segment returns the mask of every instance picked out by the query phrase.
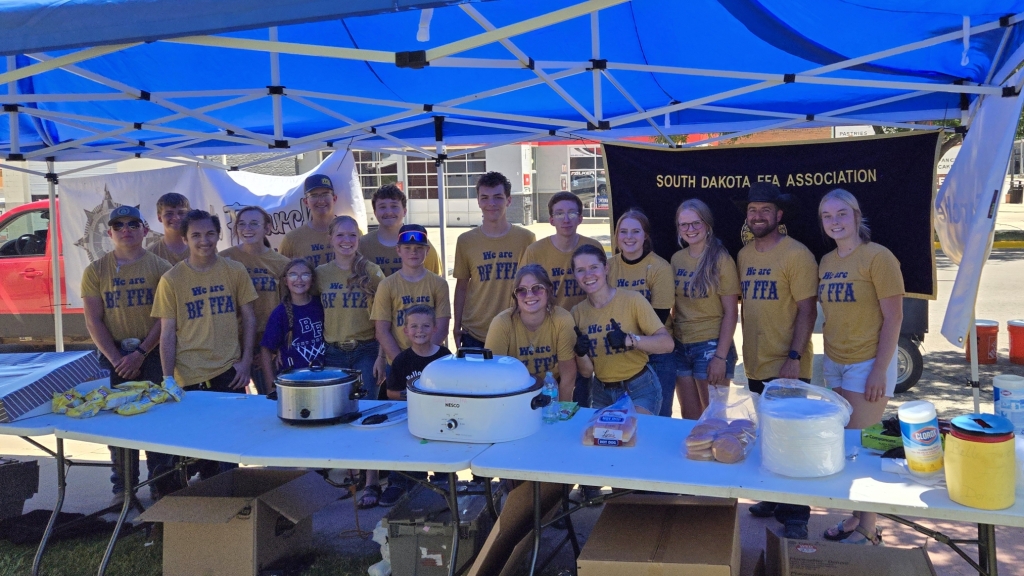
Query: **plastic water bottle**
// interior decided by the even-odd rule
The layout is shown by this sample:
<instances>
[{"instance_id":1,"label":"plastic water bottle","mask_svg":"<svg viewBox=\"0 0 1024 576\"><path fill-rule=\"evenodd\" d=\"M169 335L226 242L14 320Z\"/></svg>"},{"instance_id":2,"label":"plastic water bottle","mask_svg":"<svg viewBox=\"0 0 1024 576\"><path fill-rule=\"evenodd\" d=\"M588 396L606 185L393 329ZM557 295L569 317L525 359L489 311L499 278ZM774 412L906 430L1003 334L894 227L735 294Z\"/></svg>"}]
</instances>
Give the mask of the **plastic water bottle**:
<instances>
[{"instance_id":1,"label":"plastic water bottle","mask_svg":"<svg viewBox=\"0 0 1024 576\"><path fill-rule=\"evenodd\" d=\"M545 423L554 423L559 421L559 416L560 406L558 401L559 397L559 392L558 385L551 372L547 372L544 380L543 393L552 398L549 404L543 408L543 418Z\"/></svg>"},{"instance_id":2,"label":"plastic water bottle","mask_svg":"<svg viewBox=\"0 0 1024 576\"><path fill-rule=\"evenodd\" d=\"M928 401L912 401L904 404L897 410L908 468L912 474L919 476L928 476L941 472L943 468L943 448L939 432L935 407Z\"/></svg>"}]
</instances>

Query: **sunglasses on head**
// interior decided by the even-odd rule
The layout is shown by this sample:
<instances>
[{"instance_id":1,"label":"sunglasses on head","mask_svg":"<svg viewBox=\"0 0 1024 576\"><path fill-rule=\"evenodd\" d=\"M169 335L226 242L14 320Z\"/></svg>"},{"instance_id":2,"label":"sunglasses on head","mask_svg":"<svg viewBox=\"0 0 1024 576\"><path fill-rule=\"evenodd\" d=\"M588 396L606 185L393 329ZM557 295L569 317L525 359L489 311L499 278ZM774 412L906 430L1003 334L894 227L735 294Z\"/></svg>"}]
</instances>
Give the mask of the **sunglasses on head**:
<instances>
[{"instance_id":1,"label":"sunglasses on head","mask_svg":"<svg viewBox=\"0 0 1024 576\"><path fill-rule=\"evenodd\" d=\"M136 220L132 220L127 222L117 221L109 225L110 229L116 232L120 231L126 227L131 230L137 230L141 229L143 225L141 221Z\"/></svg>"},{"instance_id":2,"label":"sunglasses on head","mask_svg":"<svg viewBox=\"0 0 1024 576\"><path fill-rule=\"evenodd\" d=\"M522 286L518 287L514 290L514 294L518 297L526 297L528 294L536 296L545 291L545 286L540 284L536 284L530 287Z\"/></svg>"},{"instance_id":3,"label":"sunglasses on head","mask_svg":"<svg viewBox=\"0 0 1024 576\"><path fill-rule=\"evenodd\" d=\"M399 236L398 243L403 244L423 244L427 243L427 237L424 232L412 230L410 231L402 232Z\"/></svg>"}]
</instances>

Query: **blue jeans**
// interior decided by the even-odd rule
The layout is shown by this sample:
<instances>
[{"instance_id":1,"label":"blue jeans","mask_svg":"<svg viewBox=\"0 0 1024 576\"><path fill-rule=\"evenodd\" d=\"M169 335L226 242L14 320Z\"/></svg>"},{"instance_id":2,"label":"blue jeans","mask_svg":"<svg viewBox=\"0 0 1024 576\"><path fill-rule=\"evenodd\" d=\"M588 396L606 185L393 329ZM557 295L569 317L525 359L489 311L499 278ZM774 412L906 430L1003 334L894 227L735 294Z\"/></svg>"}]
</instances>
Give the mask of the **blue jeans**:
<instances>
[{"instance_id":1,"label":"blue jeans","mask_svg":"<svg viewBox=\"0 0 1024 576\"><path fill-rule=\"evenodd\" d=\"M649 364L657 376L661 386L662 392L662 401L659 416L671 417L675 392L676 360L674 352L670 352L663 354L649 354Z\"/></svg>"},{"instance_id":2,"label":"blue jeans","mask_svg":"<svg viewBox=\"0 0 1024 576\"><path fill-rule=\"evenodd\" d=\"M361 373L363 387L366 391L366 399L377 400L379 391L378 383L373 375L373 367L379 354L379 345L377 341L368 341L357 345L352 351L344 351L330 344L326 347L325 364L333 367L357 370Z\"/></svg>"},{"instance_id":3,"label":"blue jeans","mask_svg":"<svg viewBox=\"0 0 1024 576\"><path fill-rule=\"evenodd\" d=\"M468 333L464 331L461 339L461 343L459 344L459 348L468 348L466 347L474 348L485 348L485 342L477 339Z\"/></svg>"},{"instance_id":4,"label":"blue jeans","mask_svg":"<svg viewBox=\"0 0 1024 576\"><path fill-rule=\"evenodd\" d=\"M675 346L676 374L682 377L691 376L698 380L708 380L708 365L715 355L718 344L718 338L706 341L686 344L677 341ZM737 360L737 352L734 345L731 345L726 357L726 378L733 379Z\"/></svg>"},{"instance_id":5,"label":"blue jeans","mask_svg":"<svg viewBox=\"0 0 1024 576\"><path fill-rule=\"evenodd\" d=\"M590 393L591 387L592 377L583 377L577 372L575 384L572 397L572 401L577 402L580 407L590 407L591 399Z\"/></svg>"},{"instance_id":6,"label":"blue jeans","mask_svg":"<svg viewBox=\"0 0 1024 576\"><path fill-rule=\"evenodd\" d=\"M661 406L662 392L658 377L648 363L640 375L636 377L624 387L618 386L607 387L596 376L591 383L591 407L597 409L608 406L619 400L624 393L628 393L635 406L643 408L652 414L659 415Z\"/></svg>"}]
</instances>

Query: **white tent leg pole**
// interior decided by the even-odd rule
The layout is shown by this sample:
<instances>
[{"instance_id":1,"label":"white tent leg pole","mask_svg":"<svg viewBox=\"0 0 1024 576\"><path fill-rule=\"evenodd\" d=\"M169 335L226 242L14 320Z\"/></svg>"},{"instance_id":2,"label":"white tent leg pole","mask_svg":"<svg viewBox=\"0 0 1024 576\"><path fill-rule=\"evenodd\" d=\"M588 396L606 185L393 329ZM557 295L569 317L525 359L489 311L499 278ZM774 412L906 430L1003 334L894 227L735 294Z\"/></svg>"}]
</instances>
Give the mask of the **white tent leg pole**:
<instances>
[{"instance_id":1,"label":"white tent leg pole","mask_svg":"<svg viewBox=\"0 0 1024 576\"><path fill-rule=\"evenodd\" d=\"M434 117L435 126L437 181L439 209L440 247L440 258L442 266L441 274L442 278L447 278L447 269L446 226L445 175L444 171L445 153L445 147L443 137L443 127L444 117L440 116Z\"/></svg>"},{"instance_id":2,"label":"white tent leg pole","mask_svg":"<svg viewBox=\"0 0 1024 576\"><path fill-rule=\"evenodd\" d=\"M980 390L979 367L979 356L976 321L972 318L969 336L969 341L971 353L971 370L970 383L972 387L973 400L974 404L974 413L980 413Z\"/></svg>"},{"instance_id":3,"label":"white tent leg pole","mask_svg":"<svg viewBox=\"0 0 1024 576\"><path fill-rule=\"evenodd\" d=\"M59 257L59 245L58 214L56 204L56 176L53 160L47 159L47 175L49 194L49 235L51 258L51 269L54 312L54 329L56 352L64 352L64 343L62 319L61 276Z\"/></svg>"}]
</instances>

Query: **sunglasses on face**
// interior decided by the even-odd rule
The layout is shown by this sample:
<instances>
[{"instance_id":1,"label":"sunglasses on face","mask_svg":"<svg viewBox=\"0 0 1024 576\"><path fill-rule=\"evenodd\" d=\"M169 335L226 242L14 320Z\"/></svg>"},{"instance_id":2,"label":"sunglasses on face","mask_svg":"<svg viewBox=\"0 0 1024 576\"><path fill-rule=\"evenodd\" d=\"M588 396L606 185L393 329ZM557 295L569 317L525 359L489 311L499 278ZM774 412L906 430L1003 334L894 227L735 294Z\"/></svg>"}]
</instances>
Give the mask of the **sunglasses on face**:
<instances>
[{"instance_id":1,"label":"sunglasses on face","mask_svg":"<svg viewBox=\"0 0 1024 576\"><path fill-rule=\"evenodd\" d=\"M308 272L302 273L290 272L287 276L288 279L293 281L301 279L301 280L306 281L310 280L312 277L312 273Z\"/></svg>"},{"instance_id":2,"label":"sunglasses on face","mask_svg":"<svg viewBox=\"0 0 1024 576\"><path fill-rule=\"evenodd\" d=\"M315 202L328 199L334 195L334 192L327 192L315 193L307 194L305 197L310 200Z\"/></svg>"},{"instance_id":3,"label":"sunglasses on face","mask_svg":"<svg viewBox=\"0 0 1024 576\"><path fill-rule=\"evenodd\" d=\"M398 244L427 244L427 237L424 232L412 230L414 231L409 231L403 232L399 235Z\"/></svg>"},{"instance_id":4,"label":"sunglasses on face","mask_svg":"<svg viewBox=\"0 0 1024 576\"><path fill-rule=\"evenodd\" d=\"M120 231L126 227L130 230L137 230L141 229L143 225L141 221L135 220L126 222L118 221L111 224L109 226L110 229L116 232Z\"/></svg>"},{"instance_id":5,"label":"sunglasses on face","mask_svg":"<svg viewBox=\"0 0 1024 576\"><path fill-rule=\"evenodd\" d=\"M553 218L557 220L567 219L570 220L576 220L579 216L579 211L567 211L569 212L561 211L557 211L552 214Z\"/></svg>"},{"instance_id":6,"label":"sunglasses on face","mask_svg":"<svg viewBox=\"0 0 1024 576\"><path fill-rule=\"evenodd\" d=\"M529 294L535 296L545 291L545 287L540 284L536 284L529 287L522 286L518 287L514 290L514 294L518 297L523 298Z\"/></svg>"}]
</instances>

